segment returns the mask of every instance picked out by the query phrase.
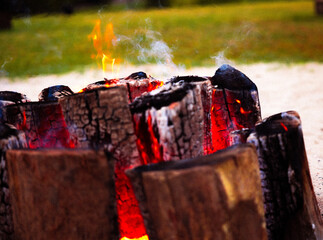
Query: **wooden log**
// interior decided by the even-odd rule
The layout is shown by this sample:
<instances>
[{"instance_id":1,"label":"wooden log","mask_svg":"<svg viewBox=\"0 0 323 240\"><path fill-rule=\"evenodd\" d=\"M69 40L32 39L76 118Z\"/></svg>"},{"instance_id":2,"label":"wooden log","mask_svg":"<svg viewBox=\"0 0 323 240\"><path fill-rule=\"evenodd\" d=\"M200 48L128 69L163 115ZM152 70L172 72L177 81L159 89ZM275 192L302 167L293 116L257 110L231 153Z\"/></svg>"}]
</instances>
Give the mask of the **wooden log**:
<instances>
[{"instance_id":1,"label":"wooden log","mask_svg":"<svg viewBox=\"0 0 323 240\"><path fill-rule=\"evenodd\" d=\"M59 99L70 134L76 148L105 149L112 153L117 160L115 170L116 179L115 179L119 225L121 237L134 238L139 238L146 234L145 229L138 205L137 201L132 190L130 182L124 173L125 169L141 165L136 145L136 137L131 115L128 104L127 89L118 85L118 87L100 88L87 91Z\"/></svg>"},{"instance_id":2,"label":"wooden log","mask_svg":"<svg viewBox=\"0 0 323 240\"><path fill-rule=\"evenodd\" d=\"M25 135L20 131L19 131L12 126L11 125L0 122L0 239L4 240L8 240L13 239L14 229L12 217L12 212L9 187L7 166L6 153L7 149L25 148L27 144L26 143Z\"/></svg>"},{"instance_id":3,"label":"wooden log","mask_svg":"<svg viewBox=\"0 0 323 240\"><path fill-rule=\"evenodd\" d=\"M212 143L210 131L211 131L210 114L212 103L212 95L213 87L209 78L205 77L191 76L179 76L172 78L168 83L173 85L189 83L196 85L199 89L201 96L203 110L204 132L204 134L203 132L204 138L203 142L204 154L208 154L211 153L210 149L212 149Z\"/></svg>"},{"instance_id":4,"label":"wooden log","mask_svg":"<svg viewBox=\"0 0 323 240\"><path fill-rule=\"evenodd\" d=\"M41 148L74 148L74 143L70 141L69 134L62 112L60 105L56 102L27 102L25 103L20 103L6 106L4 109L5 115L5 121L15 126L19 130L21 130L25 133L27 142L27 147L32 149Z\"/></svg>"},{"instance_id":5,"label":"wooden log","mask_svg":"<svg viewBox=\"0 0 323 240\"><path fill-rule=\"evenodd\" d=\"M163 90L148 94L136 99L130 106L134 121L135 129L137 137L137 145L143 164L154 163L162 161L177 160L203 155L203 109L200 90L198 87L191 84L183 84L185 85L175 86L169 85L164 87Z\"/></svg>"},{"instance_id":6,"label":"wooden log","mask_svg":"<svg viewBox=\"0 0 323 240\"><path fill-rule=\"evenodd\" d=\"M65 96L72 95L73 93L73 92L68 86L62 85L56 85L54 86L53 86L43 89L39 95L39 101L56 101L60 98Z\"/></svg>"},{"instance_id":7,"label":"wooden log","mask_svg":"<svg viewBox=\"0 0 323 240\"><path fill-rule=\"evenodd\" d=\"M26 95L20 93L9 91L0 91L0 121L2 122L6 121L4 119L5 111L4 113L4 108L5 106L13 104L18 103L28 102L29 101L26 96Z\"/></svg>"},{"instance_id":8,"label":"wooden log","mask_svg":"<svg viewBox=\"0 0 323 240\"><path fill-rule=\"evenodd\" d=\"M260 168L266 215L266 220L269 240L283 239L281 240L323 239L323 220L318 207L312 184L307 160L299 115L295 112L289 111L272 116L266 119L260 124L256 126L255 132L250 135L247 141L252 143L256 146Z\"/></svg>"},{"instance_id":9,"label":"wooden log","mask_svg":"<svg viewBox=\"0 0 323 240\"><path fill-rule=\"evenodd\" d=\"M82 89L82 92L103 87L123 86L127 89L128 93L128 97L129 103L133 101L134 99L163 85L163 81L157 80L143 72L137 72L132 74L125 78L113 79L104 79L103 81L99 81L88 85L86 88Z\"/></svg>"},{"instance_id":10,"label":"wooden log","mask_svg":"<svg viewBox=\"0 0 323 240\"><path fill-rule=\"evenodd\" d=\"M244 128L254 129L256 123L261 120L261 114L257 86L245 75L239 71L228 65L224 65L219 68L211 79L211 81L214 86L212 98L212 106L210 114L211 120L212 148L209 152L213 152L230 146L230 132L236 130L240 130Z\"/></svg>"},{"instance_id":11,"label":"wooden log","mask_svg":"<svg viewBox=\"0 0 323 240\"><path fill-rule=\"evenodd\" d=\"M35 240L40 239L111 239L115 240L119 239L116 208L114 181L114 168L115 160L111 155L107 155L102 151L97 152L89 150L52 150L11 150L7 152L8 170L12 204L14 228L15 232L14 239L31 239Z\"/></svg>"},{"instance_id":12,"label":"wooden log","mask_svg":"<svg viewBox=\"0 0 323 240\"><path fill-rule=\"evenodd\" d=\"M244 239L253 240L267 239L262 195L260 182L259 167L255 150L252 145L240 145L209 155L188 160L174 161L138 167L127 171L127 175L130 177L144 217L147 230L150 240L179 239L235 239L240 240Z\"/></svg>"}]
</instances>

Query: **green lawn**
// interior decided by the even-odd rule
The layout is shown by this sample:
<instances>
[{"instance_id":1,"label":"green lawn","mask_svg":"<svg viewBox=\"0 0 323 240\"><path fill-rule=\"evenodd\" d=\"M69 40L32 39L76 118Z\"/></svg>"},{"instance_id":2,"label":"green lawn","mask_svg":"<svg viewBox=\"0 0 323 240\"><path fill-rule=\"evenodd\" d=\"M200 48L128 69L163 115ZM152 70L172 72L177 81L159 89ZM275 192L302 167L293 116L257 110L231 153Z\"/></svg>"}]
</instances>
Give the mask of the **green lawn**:
<instances>
[{"instance_id":1,"label":"green lawn","mask_svg":"<svg viewBox=\"0 0 323 240\"><path fill-rule=\"evenodd\" d=\"M81 70L89 66L96 66L96 62L91 57L95 52L92 44L87 37L92 31L96 19L101 18L103 24L112 22L114 26L114 31L119 39L118 43L113 49L113 56L122 58L125 62L135 64L163 61L167 58L167 48L162 44L161 39L172 49L173 61L177 64L184 64L188 67L212 65L215 61L211 57L222 51L228 59L244 63L277 61L287 63L299 63L311 61L323 62L323 17L314 16L313 1L298 1L294 2L246 3L170 9L141 11L85 11L69 16L60 15L36 16L26 19L14 19L12 30L0 32L0 74L12 77L21 77L41 74L62 73L74 70ZM157 53L150 52L152 46L158 49ZM160 44L151 45L155 42Z\"/></svg>"}]
</instances>

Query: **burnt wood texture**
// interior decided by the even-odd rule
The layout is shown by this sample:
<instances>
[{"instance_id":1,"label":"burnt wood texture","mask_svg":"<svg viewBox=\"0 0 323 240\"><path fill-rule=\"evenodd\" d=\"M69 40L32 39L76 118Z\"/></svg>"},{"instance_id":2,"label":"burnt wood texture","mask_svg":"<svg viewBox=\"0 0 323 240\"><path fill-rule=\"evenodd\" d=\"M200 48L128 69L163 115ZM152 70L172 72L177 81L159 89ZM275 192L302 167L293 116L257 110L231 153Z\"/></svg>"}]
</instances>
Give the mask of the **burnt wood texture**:
<instances>
[{"instance_id":1,"label":"burnt wood texture","mask_svg":"<svg viewBox=\"0 0 323 240\"><path fill-rule=\"evenodd\" d=\"M306 239L311 240L319 240L323 239L323 221L314 192L311 180L302 132L301 123L299 116L296 112L290 111L272 116L266 119L260 124L256 126L255 132L248 137L247 141L256 145L258 155L261 175L261 181L264 199L266 221L268 233L268 240L274 240L278 239L287 240L302 240Z\"/></svg>"},{"instance_id":2,"label":"burnt wood texture","mask_svg":"<svg viewBox=\"0 0 323 240\"><path fill-rule=\"evenodd\" d=\"M199 88L191 84L186 84L179 86L174 86L168 85L162 88L156 93L150 94L137 98L130 106L133 117L137 139L137 145L140 155L143 164L160 162L161 161L178 160L203 155L203 108L201 98L201 92Z\"/></svg>"},{"instance_id":3,"label":"burnt wood texture","mask_svg":"<svg viewBox=\"0 0 323 240\"><path fill-rule=\"evenodd\" d=\"M19 130L23 131L25 134L27 142L27 148L33 149L40 148L73 148L74 144L70 141L69 134L62 112L60 105L56 102L27 102L7 106L3 108L5 121L15 126Z\"/></svg>"},{"instance_id":4,"label":"burnt wood texture","mask_svg":"<svg viewBox=\"0 0 323 240\"><path fill-rule=\"evenodd\" d=\"M94 89L59 99L60 104L70 133L71 141L75 143L75 148L105 149L114 155L116 159L115 172L115 181L120 233L122 237L137 238L146 234L137 201L132 190L130 182L124 172L125 169L141 165L136 145L136 137L128 103L127 88L120 86L115 87L103 88Z\"/></svg>"},{"instance_id":5,"label":"burnt wood texture","mask_svg":"<svg viewBox=\"0 0 323 240\"><path fill-rule=\"evenodd\" d=\"M20 131L16 129L11 125L4 123L0 123L0 239L5 240L9 240L13 238L14 230L13 222L12 217L12 212L10 196L9 183L7 167L6 152L10 149L25 148L26 144L25 135Z\"/></svg>"},{"instance_id":6,"label":"burnt wood texture","mask_svg":"<svg viewBox=\"0 0 323 240\"><path fill-rule=\"evenodd\" d=\"M188 160L165 162L135 168L127 171L127 175L130 177L144 217L148 235L150 240L179 239L225 239L254 240L267 239L258 162L255 150L252 145L240 145L209 155Z\"/></svg>"},{"instance_id":7,"label":"burnt wood texture","mask_svg":"<svg viewBox=\"0 0 323 240\"><path fill-rule=\"evenodd\" d=\"M102 151L97 152L89 150L52 150L12 150L7 152L7 157L13 215L14 229L14 239L34 240L47 239L110 239L115 240L119 239L117 221L114 180L114 168L115 160L111 155L107 155Z\"/></svg>"},{"instance_id":8,"label":"burnt wood texture","mask_svg":"<svg viewBox=\"0 0 323 240\"><path fill-rule=\"evenodd\" d=\"M209 152L213 152L226 147L230 146L230 132L236 130L240 130L244 128L254 129L256 123L261 121L261 113L257 87L248 77L236 69L228 65L222 65L211 79L211 81L214 87L212 95L212 106L210 114L211 122L212 148Z\"/></svg>"}]
</instances>

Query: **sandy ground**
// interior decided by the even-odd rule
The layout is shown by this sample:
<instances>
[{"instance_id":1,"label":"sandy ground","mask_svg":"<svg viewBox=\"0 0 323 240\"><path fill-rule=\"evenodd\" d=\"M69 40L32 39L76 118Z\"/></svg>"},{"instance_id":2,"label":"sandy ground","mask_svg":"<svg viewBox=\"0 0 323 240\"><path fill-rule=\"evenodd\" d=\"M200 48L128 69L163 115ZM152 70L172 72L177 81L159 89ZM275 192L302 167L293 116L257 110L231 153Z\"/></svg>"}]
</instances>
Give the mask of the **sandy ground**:
<instances>
[{"instance_id":1,"label":"sandy ground","mask_svg":"<svg viewBox=\"0 0 323 240\"><path fill-rule=\"evenodd\" d=\"M305 142L313 184L322 213L323 211L323 106L323 64L313 63L298 65L266 64L240 65L232 65L246 74L258 87L263 118L283 111L294 110L298 112L301 117ZM25 93L32 100L37 100L38 95L44 87L60 84L68 85L74 91L78 91L90 83L97 81L102 80L103 76L102 72L98 70L89 70L82 73L72 73L56 76L57 75L41 76L35 77L12 83L4 78L0 78L0 91L9 90ZM217 67L205 68L193 68L187 70L164 66L150 65L144 65L142 66L123 66L121 70L123 74L119 77L124 77L134 72L143 71L157 78L164 80L172 76L179 75L189 75L212 76Z\"/></svg>"}]
</instances>

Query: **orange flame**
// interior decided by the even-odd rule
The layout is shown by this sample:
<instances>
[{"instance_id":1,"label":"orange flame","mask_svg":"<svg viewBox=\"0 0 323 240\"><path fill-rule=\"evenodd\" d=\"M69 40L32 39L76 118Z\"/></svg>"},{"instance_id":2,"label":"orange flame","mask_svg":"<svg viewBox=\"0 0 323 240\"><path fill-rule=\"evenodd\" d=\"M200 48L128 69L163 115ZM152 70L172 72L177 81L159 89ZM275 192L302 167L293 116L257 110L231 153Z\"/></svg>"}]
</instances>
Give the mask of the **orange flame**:
<instances>
[{"instance_id":1,"label":"orange flame","mask_svg":"<svg viewBox=\"0 0 323 240\"><path fill-rule=\"evenodd\" d=\"M96 58L97 59L99 68L103 70L105 72L110 72L113 74L113 78L116 78L117 75L118 77L121 60L122 59L114 58L112 56L112 50L116 43L117 39L115 35L114 36L113 25L112 23L108 23L106 26L105 31L103 36L102 37L101 28L101 20L96 20L96 22L91 34L88 35L88 38L93 41L93 45L97 53L96 56L92 54L92 58Z\"/></svg>"},{"instance_id":2,"label":"orange flame","mask_svg":"<svg viewBox=\"0 0 323 240\"><path fill-rule=\"evenodd\" d=\"M249 114L253 112L250 110L248 111L244 110L240 105L240 110L241 114ZM237 99L236 98L236 102L241 105L241 101Z\"/></svg>"}]
</instances>

